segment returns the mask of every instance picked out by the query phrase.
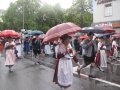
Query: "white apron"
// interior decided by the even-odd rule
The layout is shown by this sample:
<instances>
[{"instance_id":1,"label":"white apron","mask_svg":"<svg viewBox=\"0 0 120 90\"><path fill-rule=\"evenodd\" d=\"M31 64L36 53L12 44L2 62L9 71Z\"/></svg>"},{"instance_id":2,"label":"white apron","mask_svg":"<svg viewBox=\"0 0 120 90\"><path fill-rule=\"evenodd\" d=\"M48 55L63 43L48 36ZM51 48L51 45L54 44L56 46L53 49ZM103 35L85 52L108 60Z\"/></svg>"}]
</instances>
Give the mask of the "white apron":
<instances>
[{"instance_id":1,"label":"white apron","mask_svg":"<svg viewBox=\"0 0 120 90\"><path fill-rule=\"evenodd\" d=\"M50 45L48 44L46 44L44 50L46 55L47 54L51 54Z\"/></svg>"},{"instance_id":2,"label":"white apron","mask_svg":"<svg viewBox=\"0 0 120 90\"><path fill-rule=\"evenodd\" d=\"M107 58L105 50L100 50L100 57L101 63L100 67L107 67Z\"/></svg>"},{"instance_id":3,"label":"white apron","mask_svg":"<svg viewBox=\"0 0 120 90\"><path fill-rule=\"evenodd\" d=\"M22 55L22 46L20 45L16 45L16 50L18 50L18 54L17 52L18 57L21 57Z\"/></svg>"},{"instance_id":4,"label":"white apron","mask_svg":"<svg viewBox=\"0 0 120 90\"><path fill-rule=\"evenodd\" d=\"M58 69L58 75L57 73L58 78L58 82L60 85L67 86L72 84L73 80L73 71L72 60L71 62L72 59L73 58L68 55L64 55L66 56L64 57L59 60ZM62 53L65 54L65 50L66 50L64 45L62 44L60 45L59 45L58 49L58 53Z\"/></svg>"}]
</instances>

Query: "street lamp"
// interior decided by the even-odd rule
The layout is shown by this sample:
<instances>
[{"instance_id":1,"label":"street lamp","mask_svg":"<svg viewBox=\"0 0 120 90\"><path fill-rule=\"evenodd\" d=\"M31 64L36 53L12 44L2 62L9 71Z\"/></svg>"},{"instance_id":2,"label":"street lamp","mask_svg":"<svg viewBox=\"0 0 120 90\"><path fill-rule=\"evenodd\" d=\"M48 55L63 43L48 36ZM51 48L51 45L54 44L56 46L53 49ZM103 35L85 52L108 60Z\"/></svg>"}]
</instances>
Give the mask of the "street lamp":
<instances>
[{"instance_id":1,"label":"street lamp","mask_svg":"<svg viewBox=\"0 0 120 90\"><path fill-rule=\"evenodd\" d=\"M55 18L50 18L46 16L46 14L43 15L43 20L46 21L46 19L52 19L60 21L61 24L63 22L59 19Z\"/></svg>"}]
</instances>

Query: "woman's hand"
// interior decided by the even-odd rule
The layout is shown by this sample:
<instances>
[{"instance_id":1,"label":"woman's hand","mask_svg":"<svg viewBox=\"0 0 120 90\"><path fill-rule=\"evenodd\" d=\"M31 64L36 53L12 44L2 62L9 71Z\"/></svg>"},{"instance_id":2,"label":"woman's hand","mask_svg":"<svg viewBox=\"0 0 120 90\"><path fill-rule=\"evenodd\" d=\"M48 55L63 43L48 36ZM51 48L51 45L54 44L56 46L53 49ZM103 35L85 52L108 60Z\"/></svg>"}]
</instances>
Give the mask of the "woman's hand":
<instances>
[{"instance_id":1,"label":"woman's hand","mask_svg":"<svg viewBox=\"0 0 120 90\"><path fill-rule=\"evenodd\" d=\"M66 52L64 53L68 54L69 52L68 53L68 48L66 46Z\"/></svg>"},{"instance_id":2,"label":"woman's hand","mask_svg":"<svg viewBox=\"0 0 120 90\"><path fill-rule=\"evenodd\" d=\"M80 63L79 62L77 63L78 67L80 67Z\"/></svg>"}]
</instances>

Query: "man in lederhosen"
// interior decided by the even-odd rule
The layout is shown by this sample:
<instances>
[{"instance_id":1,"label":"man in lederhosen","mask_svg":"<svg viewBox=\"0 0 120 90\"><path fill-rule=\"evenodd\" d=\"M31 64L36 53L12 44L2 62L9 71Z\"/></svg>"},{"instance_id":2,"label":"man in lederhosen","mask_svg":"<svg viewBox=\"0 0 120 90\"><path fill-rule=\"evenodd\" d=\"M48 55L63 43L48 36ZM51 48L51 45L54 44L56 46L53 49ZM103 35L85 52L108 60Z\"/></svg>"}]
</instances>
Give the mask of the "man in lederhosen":
<instances>
[{"instance_id":1,"label":"man in lederhosen","mask_svg":"<svg viewBox=\"0 0 120 90\"><path fill-rule=\"evenodd\" d=\"M87 34L89 38L85 40L84 39L83 46L83 53L84 63L86 64L82 65L81 66L81 67L77 69L78 74L80 75L80 70L90 64L91 64L90 67L90 72L89 77L94 78L96 77L92 75L92 72L95 65L95 62L94 62L97 50L97 47L95 41L93 41L93 36L95 35L91 32L90 32Z\"/></svg>"}]
</instances>

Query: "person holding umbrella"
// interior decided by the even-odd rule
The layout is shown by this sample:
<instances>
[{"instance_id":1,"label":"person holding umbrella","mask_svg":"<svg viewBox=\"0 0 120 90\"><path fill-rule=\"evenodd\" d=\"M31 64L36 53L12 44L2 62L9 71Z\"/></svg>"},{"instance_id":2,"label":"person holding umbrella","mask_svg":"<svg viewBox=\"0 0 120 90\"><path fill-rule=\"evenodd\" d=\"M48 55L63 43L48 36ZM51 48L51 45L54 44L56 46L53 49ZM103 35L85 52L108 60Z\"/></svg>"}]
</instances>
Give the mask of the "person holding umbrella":
<instances>
[{"instance_id":1,"label":"person holding umbrella","mask_svg":"<svg viewBox=\"0 0 120 90\"><path fill-rule=\"evenodd\" d=\"M80 73L81 69L85 67L90 64L91 64L90 68L90 72L89 77L94 78L96 77L92 75L93 67L94 69L95 62L94 62L97 50L97 48L96 44L93 40L94 33L90 32L87 34L88 38L89 39L84 40L83 45L83 56L85 64L81 66L81 67L77 69L78 75L80 75Z\"/></svg>"},{"instance_id":2,"label":"person holding umbrella","mask_svg":"<svg viewBox=\"0 0 120 90\"><path fill-rule=\"evenodd\" d=\"M5 57L6 55L5 62L5 66L8 67L9 67L9 71L13 72L12 71L14 70L11 69L12 67L15 63L15 43L13 42L11 37L8 37L8 42L5 43L5 51L6 49Z\"/></svg>"},{"instance_id":3,"label":"person holding umbrella","mask_svg":"<svg viewBox=\"0 0 120 90\"><path fill-rule=\"evenodd\" d=\"M32 41L33 48L33 52L35 57L35 61L34 59L35 63L33 64L37 65L37 63L40 64L42 64L38 61L37 56L39 58L41 54L41 46L42 44L40 39L39 38L39 33L37 33L36 32L35 37Z\"/></svg>"},{"instance_id":4,"label":"person holding umbrella","mask_svg":"<svg viewBox=\"0 0 120 90\"><path fill-rule=\"evenodd\" d=\"M63 90L71 86L72 85L73 77L72 59L73 57L73 59L76 63L78 66L79 68L80 66L80 65L76 57L76 55L75 57L72 51L72 48L70 44L70 41L71 37L66 34L64 34L61 38L62 42L58 47L57 56L57 60L58 58L56 65L54 76L53 81L54 82L59 85L62 89Z\"/></svg>"}]
</instances>

